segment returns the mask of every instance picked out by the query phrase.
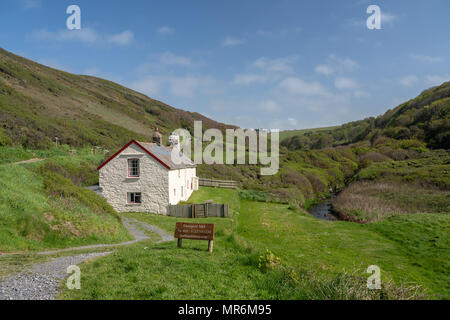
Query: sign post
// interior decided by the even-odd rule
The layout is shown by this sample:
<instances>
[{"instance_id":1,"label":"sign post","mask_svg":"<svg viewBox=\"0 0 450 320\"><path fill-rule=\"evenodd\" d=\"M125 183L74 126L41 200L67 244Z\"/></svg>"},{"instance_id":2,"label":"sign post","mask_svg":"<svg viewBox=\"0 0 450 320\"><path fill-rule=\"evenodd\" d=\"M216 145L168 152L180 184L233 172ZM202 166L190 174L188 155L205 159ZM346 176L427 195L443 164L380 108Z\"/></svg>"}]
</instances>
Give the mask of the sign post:
<instances>
[{"instance_id":1,"label":"sign post","mask_svg":"<svg viewBox=\"0 0 450 320\"><path fill-rule=\"evenodd\" d=\"M182 248L182 239L204 240L208 240L208 251L211 252L213 251L213 245L215 226L214 224L201 224L191 223L177 222L175 228L175 232L174 237L178 239L178 247Z\"/></svg>"}]
</instances>

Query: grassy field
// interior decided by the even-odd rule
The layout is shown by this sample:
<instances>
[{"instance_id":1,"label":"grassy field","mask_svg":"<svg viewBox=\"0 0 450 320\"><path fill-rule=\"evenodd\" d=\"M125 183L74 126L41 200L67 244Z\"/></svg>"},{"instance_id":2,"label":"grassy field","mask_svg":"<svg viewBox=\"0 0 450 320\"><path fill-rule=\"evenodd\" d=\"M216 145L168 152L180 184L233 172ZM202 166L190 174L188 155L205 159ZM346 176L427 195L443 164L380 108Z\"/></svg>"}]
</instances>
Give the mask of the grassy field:
<instances>
[{"instance_id":1,"label":"grassy field","mask_svg":"<svg viewBox=\"0 0 450 320\"><path fill-rule=\"evenodd\" d=\"M0 167L0 252L33 251L43 249L60 248L99 243L114 243L129 240L130 236L121 223L118 215L104 200L91 191L81 187L96 182L98 177L95 167L96 162L100 161L103 156L90 154L87 150L79 150L77 155L69 155L62 150L38 151L28 151L22 150L10 153L10 148L0 147L1 158L3 162ZM47 158L42 162L18 165L11 162L28 159L26 156Z\"/></svg>"},{"instance_id":2,"label":"grassy field","mask_svg":"<svg viewBox=\"0 0 450 320\"><path fill-rule=\"evenodd\" d=\"M421 231L422 237L413 237L421 230L418 221L408 220L404 221L390 220L364 225L346 222L332 222L319 220L307 214L288 209L288 205L251 201L238 198L238 191L202 187L189 201L196 202L210 200L228 202L233 210L230 218L183 219L149 214L130 213L125 215L159 226L172 234L176 221L216 223L216 236L213 254L207 252L207 241L183 241L183 248L177 248L175 241L157 245L147 242L117 250L110 256L82 265L82 289L78 291L64 290L61 297L67 299L305 299L400 299L429 297L448 298L450 294L447 286L449 254L445 236L449 232L441 229L443 222L438 224L429 223L427 229ZM367 290L365 286L368 275L364 271L371 264L380 266L382 273L382 290ZM437 236L443 237L438 250L430 252L429 240ZM441 264L433 268L436 262ZM393 228L397 233L390 233Z\"/></svg>"}]
</instances>

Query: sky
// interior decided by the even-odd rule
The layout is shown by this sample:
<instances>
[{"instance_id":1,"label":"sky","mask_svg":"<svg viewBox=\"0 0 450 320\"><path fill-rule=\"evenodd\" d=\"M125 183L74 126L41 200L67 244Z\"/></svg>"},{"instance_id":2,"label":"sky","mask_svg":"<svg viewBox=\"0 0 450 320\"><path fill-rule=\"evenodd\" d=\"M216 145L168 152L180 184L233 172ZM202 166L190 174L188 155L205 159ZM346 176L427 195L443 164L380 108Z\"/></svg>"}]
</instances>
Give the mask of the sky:
<instances>
[{"instance_id":1,"label":"sky","mask_svg":"<svg viewBox=\"0 0 450 320\"><path fill-rule=\"evenodd\" d=\"M348 0L343 1L307 0L194 0L186 1L108 0L83 1L47 0L0 0L0 47L19 55L52 67L77 74L86 74L114 81L178 108L201 113L215 120L247 128L290 129L312 128L335 125L378 115L419 94L425 89L450 80L450 0L413 1L409 0L384 1ZM81 30L68 30L66 22L70 15L65 12L69 5L78 5L81 10ZM381 10L381 29L367 29L366 20L371 16L367 12L368 5L378 5Z\"/></svg>"}]
</instances>

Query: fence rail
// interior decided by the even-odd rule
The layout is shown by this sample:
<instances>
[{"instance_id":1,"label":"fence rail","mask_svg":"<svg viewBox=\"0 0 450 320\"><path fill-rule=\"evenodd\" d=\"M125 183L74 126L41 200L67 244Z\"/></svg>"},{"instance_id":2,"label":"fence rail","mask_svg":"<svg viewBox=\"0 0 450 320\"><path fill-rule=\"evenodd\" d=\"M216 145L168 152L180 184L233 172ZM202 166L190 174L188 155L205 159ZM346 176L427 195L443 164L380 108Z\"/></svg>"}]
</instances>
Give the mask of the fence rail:
<instances>
[{"instance_id":1,"label":"fence rail","mask_svg":"<svg viewBox=\"0 0 450 320\"><path fill-rule=\"evenodd\" d=\"M204 204L193 204L173 205L169 205L168 210L168 215L170 216L188 218L195 218L218 217L228 217L228 205L226 204L202 203Z\"/></svg>"},{"instance_id":2,"label":"fence rail","mask_svg":"<svg viewBox=\"0 0 450 320\"><path fill-rule=\"evenodd\" d=\"M235 189L238 187L238 183L236 181L230 180L221 180L213 179L199 178L199 186L204 186L222 188L228 188Z\"/></svg>"}]
</instances>

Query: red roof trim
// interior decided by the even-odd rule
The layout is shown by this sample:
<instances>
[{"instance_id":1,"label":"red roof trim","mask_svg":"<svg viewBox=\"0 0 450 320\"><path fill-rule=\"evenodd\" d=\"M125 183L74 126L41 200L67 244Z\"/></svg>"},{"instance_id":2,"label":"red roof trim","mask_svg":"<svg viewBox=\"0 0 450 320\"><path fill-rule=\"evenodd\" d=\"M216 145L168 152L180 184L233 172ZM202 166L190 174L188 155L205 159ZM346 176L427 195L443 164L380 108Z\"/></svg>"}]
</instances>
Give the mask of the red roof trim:
<instances>
[{"instance_id":1,"label":"red roof trim","mask_svg":"<svg viewBox=\"0 0 450 320\"><path fill-rule=\"evenodd\" d=\"M133 139L107 160L96 169L99 170L103 168L104 166L118 155L124 150L132 144L134 143L135 144L160 163L165 167L170 170L171 169L169 165L168 165L140 144L136 141Z\"/></svg>"}]
</instances>

